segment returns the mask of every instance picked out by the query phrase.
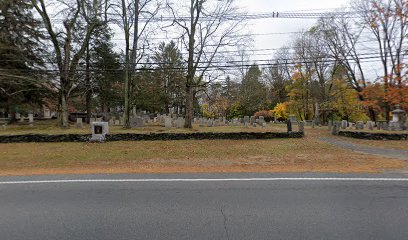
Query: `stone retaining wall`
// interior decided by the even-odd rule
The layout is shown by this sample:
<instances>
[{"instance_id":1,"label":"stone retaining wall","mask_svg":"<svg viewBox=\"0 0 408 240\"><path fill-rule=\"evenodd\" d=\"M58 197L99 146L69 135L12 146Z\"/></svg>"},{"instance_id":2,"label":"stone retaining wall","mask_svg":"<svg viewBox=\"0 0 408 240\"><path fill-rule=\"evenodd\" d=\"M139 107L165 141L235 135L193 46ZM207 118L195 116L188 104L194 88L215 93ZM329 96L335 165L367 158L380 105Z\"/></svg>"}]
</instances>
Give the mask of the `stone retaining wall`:
<instances>
[{"instance_id":1,"label":"stone retaining wall","mask_svg":"<svg viewBox=\"0 0 408 240\"><path fill-rule=\"evenodd\" d=\"M233 133L163 133L141 134L114 134L106 136L106 141L142 141L165 140L200 140L223 139L239 140L244 139L265 139L288 138L302 138L305 134L301 132L293 132L289 133L283 132L237 132ZM91 135L83 134L50 135L49 135L31 134L27 135L0 135L0 143L12 143L35 142L86 142L90 140Z\"/></svg>"},{"instance_id":2,"label":"stone retaining wall","mask_svg":"<svg viewBox=\"0 0 408 240\"><path fill-rule=\"evenodd\" d=\"M338 135L348 137L361 139L376 140L408 140L408 134L390 133L374 133L364 132L344 131L340 131Z\"/></svg>"}]
</instances>

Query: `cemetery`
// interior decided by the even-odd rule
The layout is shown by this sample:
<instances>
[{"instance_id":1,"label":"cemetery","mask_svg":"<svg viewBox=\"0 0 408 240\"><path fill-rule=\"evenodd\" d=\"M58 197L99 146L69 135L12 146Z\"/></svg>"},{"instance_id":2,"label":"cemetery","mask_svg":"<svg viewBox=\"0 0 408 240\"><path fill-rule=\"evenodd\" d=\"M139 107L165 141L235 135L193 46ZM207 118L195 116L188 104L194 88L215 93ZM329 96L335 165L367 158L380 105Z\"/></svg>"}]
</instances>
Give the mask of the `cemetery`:
<instances>
[{"instance_id":1,"label":"cemetery","mask_svg":"<svg viewBox=\"0 0 408 240\"><path fill-rule=\"evenodd\" d=\"M372 19L381 22L378 8L351 18L348 26L343 26L343 12L333 11L329 21L306 21L311 24L300 32L270 33L280 41L272 50L270 39L260 46L258 39L270 34L247 33L247 24L256 19L246 17L241 10L247 8L234 1L204 1L200 4L166 1L166 7L146 0L147 12L133 9L141 2L111 4L80 0L64 4L48 4L43 0L31 1L6 1L1 9L6 15L0 21L4 25L0 53L3 62L0 79L0 175L19 170L41 172L86 169L91 172L152 171L163 164L166 168L157 171L188 171L182 167L188 164L190 171L208 171L207 166L216 171L327 171L343 172L364 171L373 172L405 167L404 157L396 159L393 155L371 155L342 147L351 144L385 148L401 153L408 150L408 67L403 58L407 35L391 29L406 29L400 13L386 14L394 24L373 24ZM179 17L188 24L191 9L196 7L197 16L190 19L192 25L177 24ZM388 1L389 9L400 9L402 1ZM154 13L149 21L138 21L148 12ZM373 67L355 59L373 59ZM82 24L86 19L99 19L91 24ZM284 15L273 12L272 19L276 20ZM310 14L298 12L294 15L308 18ZM367 41L375 40L382 44L365 45ZM361 0L358 5L365 9L366 0ZM171 15L166 8L173 4L173 10ZM261 19L271 14L260 14ZM377 31L388 34L377 36ZM372 48L369 54L362 50ZM343 7L354 8L354 4Z\"/></svg>"},{"instance_id":2,"label":"cemetery","mask_svg":"<svg viewBox=\"0 0 408 240\"><path fill-rule=\"evenodd\" d=\"M29 174L92 173L161 173L184 172L363 172L377 172L407 168L407 163L403 160L362 154L326 143L321 137L328 137L342 141L347 137L347 141L382 148L406 150L408 146L406 125L396 123L398 118L393 122L386 124L382 122L362 122L335 121L324 124L313 121L300 121L294 116L289 117L287 121L267 121L262 117L246 116L234 119L214 119L199 117L194 117L192 130L183 128L183 117L174 115L153 115L142 114L131 117L132 128L128 129L123 128L121 118L90 118L88 124L79 114L71 121L69 129L56 127L56 119L27 118L9 125L3 124L0 130L0 150L3 154L0 164L0 175ZM378 139L390 139L386 141Z\"/></svg>"}]
</instances>

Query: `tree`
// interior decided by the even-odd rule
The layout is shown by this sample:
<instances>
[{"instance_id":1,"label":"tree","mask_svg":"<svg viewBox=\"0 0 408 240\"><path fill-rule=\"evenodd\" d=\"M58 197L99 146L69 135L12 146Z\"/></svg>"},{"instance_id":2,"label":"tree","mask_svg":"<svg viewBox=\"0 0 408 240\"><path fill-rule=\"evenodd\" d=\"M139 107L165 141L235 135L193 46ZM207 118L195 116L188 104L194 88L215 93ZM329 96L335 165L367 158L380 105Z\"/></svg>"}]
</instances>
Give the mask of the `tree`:
<instances>
[{"instance_id":1,"label":"tree","mask_svg":"<svg viewBox=\"0 0 408 240\"><path fill-rule=\"evenodd\" d=\"M100 0L95 0L91 3L85 0L59 2L63 5L68 6L63 13L67 13L63 16L63 30L56 27L52 21L47 8L50 4L46 4L44 0L30 0L41 18L49 38L52 44L55 56L55 60L58 70L58 79L56 82L56 87L58 92L60 113L60 125L65 128L69 127L68 116L68 102L71 96L72 91L78 86L76 77L78 64L85 52L91 37L97 25L100 21L101 13L100 8ZM82 21L86 21L85 26L80 26Z\"/></svg>"},{"instance_id":2,"label":"tree","mask_svg":"<svg viewBox=\"0 0 408 240\"><path fill-rule=\"evenodd\" d=\"M379 57L381 61L383 70L383 74L381 77L383 81L384 93L384 111L386 120L390 120L391 102L390 96L396 97L395 95L390 93L390 88L397 86L397 88L402 89L404 56L404 48L408 33L408 2L405 0L360 0L355 5L360 17L361 24L369 29L377 43L379 53ZM396 95L400 100L402 102L403 95L401 94Z\"/></svg>"},{"instance_id":3,"label":"tree","mask_svg":"<svg viewBox=\"0 0 408 240\"><path fill-rule=\"evenodd\" d=\"M237 34L242 26L242 20L227 19L227 15L239 16L239 14L233 0L218 1L202 0L190 0L186 8L181 4L167 4L174 18L172 26L176 26L181 32L181 40L186 52L188 53L187 64L187 71L185 85L186 100L185 121L184 128L192 128L193 104L195 97L196 89L202 85L209 82L208 78L212 76L205 76L209 69L216 69L215 62L223 57L221 50L228 46L236 46L244 39ZM182 17L186 15L187 13L189 17Z\"/></svg>"},{"instance_id":4,"label":"tree","mask_svg":"<svg viewBox=\"0 0 408 240\"><path fill-rule=\"evenodd\" d=\"M177 47L175 42L171 41L170 43L166 44L164 42L160 44L152 59L155 66L156 66L154 72L155 78L159 81L158 83L161 88L157 94L162 95L163 108L162 108L165 113L170 113L170 108L176 109L177 114L183 109L185 104L185 80L184 75L185 73L182 55L180 51Z\"/></svg>"},{"instance_id":5,"label":"tree","mask_svg":"<svg viewBox=\"0 0 408 240\"><path fill-rule=\"evenodd\" d=\"M257 64L253 64L249 69L244 78L241 85L240 98L240 102L244 111L242 112L246 115L252 115L259 110L263 110L268 105L267 96L267 89L262 81L262 73Z\"/></svg>"},{"instance_id":6,"label":"tree","mask_svg":"<svg viewBox=\"0 0 408 240\"><path fill-rule=\"evenodd\" d=\"M112 43L110 41L110 35L106 34L105 36L101 36L91 45L90 54L91 63L89 69L91 74L90 79L90 86L88 86L87 93L96 96L96 100L104 113L107 109L119 106L123 106L123 71L121 67L119 54L115 53Z\"/></svg>"},{"instance_id":7,"label":"tree","mask_svg":"<svg viewBox=\"0 0 408 240\"><path fill-rule=\"evenodd\" d=\"M133 83L137 70L138 65L145 56L145 51L149 44L148 39L148 32L150 24L159 11L161 5L155 0L121 0L118 12L120 13L121 18L120 25L123 31L125 39L124 80L124 128L130 128L130 110L132 103L133 90L132 88L135 84Z\"/></svg>"},{"instance_id":8,"label":"tree","mask_svg":"<svg viewBox=\"0 0 408 240\"><path fill-rule=\"evenodd\" d=\"M39 22L33 16L32 11L32 5L23 0L5 0L0 2L0 98L0 102L4 102L7 112L11 114L13 120L16 105L20 103L30 103L37 102L41 104L43 95L47 93L44 89L48 83L46 75L41 71L44 64L42 57L43 51L43 46L41 43L43 36L39 30Z\"/></svg>"},{"instance_id":9,"label":"tree","mask_svg":"<svg viewBox=\"0 0 408 240\"><path fill-rule=\"evenodd\" d=\"M333 74L336 74L337 71L341 71L341 75L345 69L346 79L348 83L357 93L360 101L365 101L364 94L365 89L368 83L363 66L363 61L364 57L360 50L357 48L360 44L361 40L361 36L365 28L354 30L353 26L355 26L354 20L346 16L336 17L320 19L316 28L330 51L331 58L335 61ZM370 106L368 109L371 120L376 121L376 111Z\"/></svg>"},{"instance_id":10,"label":"tree","mask_svg":"<svg viewBox=\"0 0 408 240\"><path fill-rule=\"evenodd\" d=\"M290 83L290 74L288 79L287 74L288 68L285 67L284 63L281 63L281 60L277 60L269 64L271 65L263 69L263 77L269 85L271 93L271 97L272 105L275 106L280 103L286 102L288 96L287 87ZM284 62L289 60L283 59Z\"/></svg>"}]
</instances>

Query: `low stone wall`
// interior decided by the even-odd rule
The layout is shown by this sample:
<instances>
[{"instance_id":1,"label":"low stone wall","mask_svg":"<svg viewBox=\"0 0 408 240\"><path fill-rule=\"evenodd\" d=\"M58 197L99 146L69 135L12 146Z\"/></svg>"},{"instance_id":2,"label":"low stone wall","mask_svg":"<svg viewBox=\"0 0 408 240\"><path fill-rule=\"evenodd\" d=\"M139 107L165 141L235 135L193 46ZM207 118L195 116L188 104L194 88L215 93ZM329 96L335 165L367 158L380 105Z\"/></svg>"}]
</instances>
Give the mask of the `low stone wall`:
<instances>
[{"instance_id":1,"label":"low stone wall","mask_svg":"<svg viewBox=\"0 0 408 240\"><path fill-rule=\"evenodd\" d=\"M53 135L33 134L30 134L26 135L0 135L0 143L14 143L35 142L84 142L88 141L91 135L79 134L75 134Z\"/></svg>"},{"instance_id":2,"label":"low stone wall","mask_svg":"<svg viewBox=\"0 0 408 240\"><path fill-rule=\"evenodd\" d=\"M106 136L106 141L145 141L168 140L200 140L223 139L239 140L248 139L265 139L288 138L302 138L305 134L301 132L293 132L289 133L283 132L237 132L233 133L162 133L140 134L112 134ZM0 136L0 143L12 143L35 142L86 142L90 140L91 135L81 134L51 135L44 135L31 134L27 135L8 135Z\"/></svg>"},{"instance_id":3,"label":"low stone wall","mask_svg":"<svg viewBox=\"0 0 408 240\"><path fill-rule=\"evenodd\" d=\"M338 135L348 137L361 139L376 140L408 140L408 134L396 133L374 133L364 132L346 131L340 131Z\"/></svg>"}]
</instances>

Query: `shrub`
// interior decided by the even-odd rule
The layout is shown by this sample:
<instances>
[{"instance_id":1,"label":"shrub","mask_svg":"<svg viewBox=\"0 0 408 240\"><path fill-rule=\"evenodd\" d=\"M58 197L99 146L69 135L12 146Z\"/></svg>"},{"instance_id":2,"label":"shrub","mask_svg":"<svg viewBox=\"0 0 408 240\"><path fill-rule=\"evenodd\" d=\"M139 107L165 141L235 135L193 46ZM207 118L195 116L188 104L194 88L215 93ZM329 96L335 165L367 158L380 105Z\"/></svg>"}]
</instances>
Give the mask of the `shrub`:
<instances>
[{"instance_id":1,"label":"shrub","mask_svg":"<svg viewBox=\"0 0 408 240\"><path fill-rule=\"evenodd\" d=\"M273 120L274 117L271 111L265 110L257 112L253 115L257 118L260 118L258 117L263 116L265 120L265 121L269 122Z\"/></svg>"},{"instance_id":2,"label":"shrub","mask_svg":"<svg viewBox=\"0 0 408 240\"><path fill-rule=\"evenodd\" d=\"M285 103L280 103L276 105L276 106L272 111L273 115L278 119L276 120L282 121L286 120L288 118L287 107Z\"/></svg>"}]
</instances>

